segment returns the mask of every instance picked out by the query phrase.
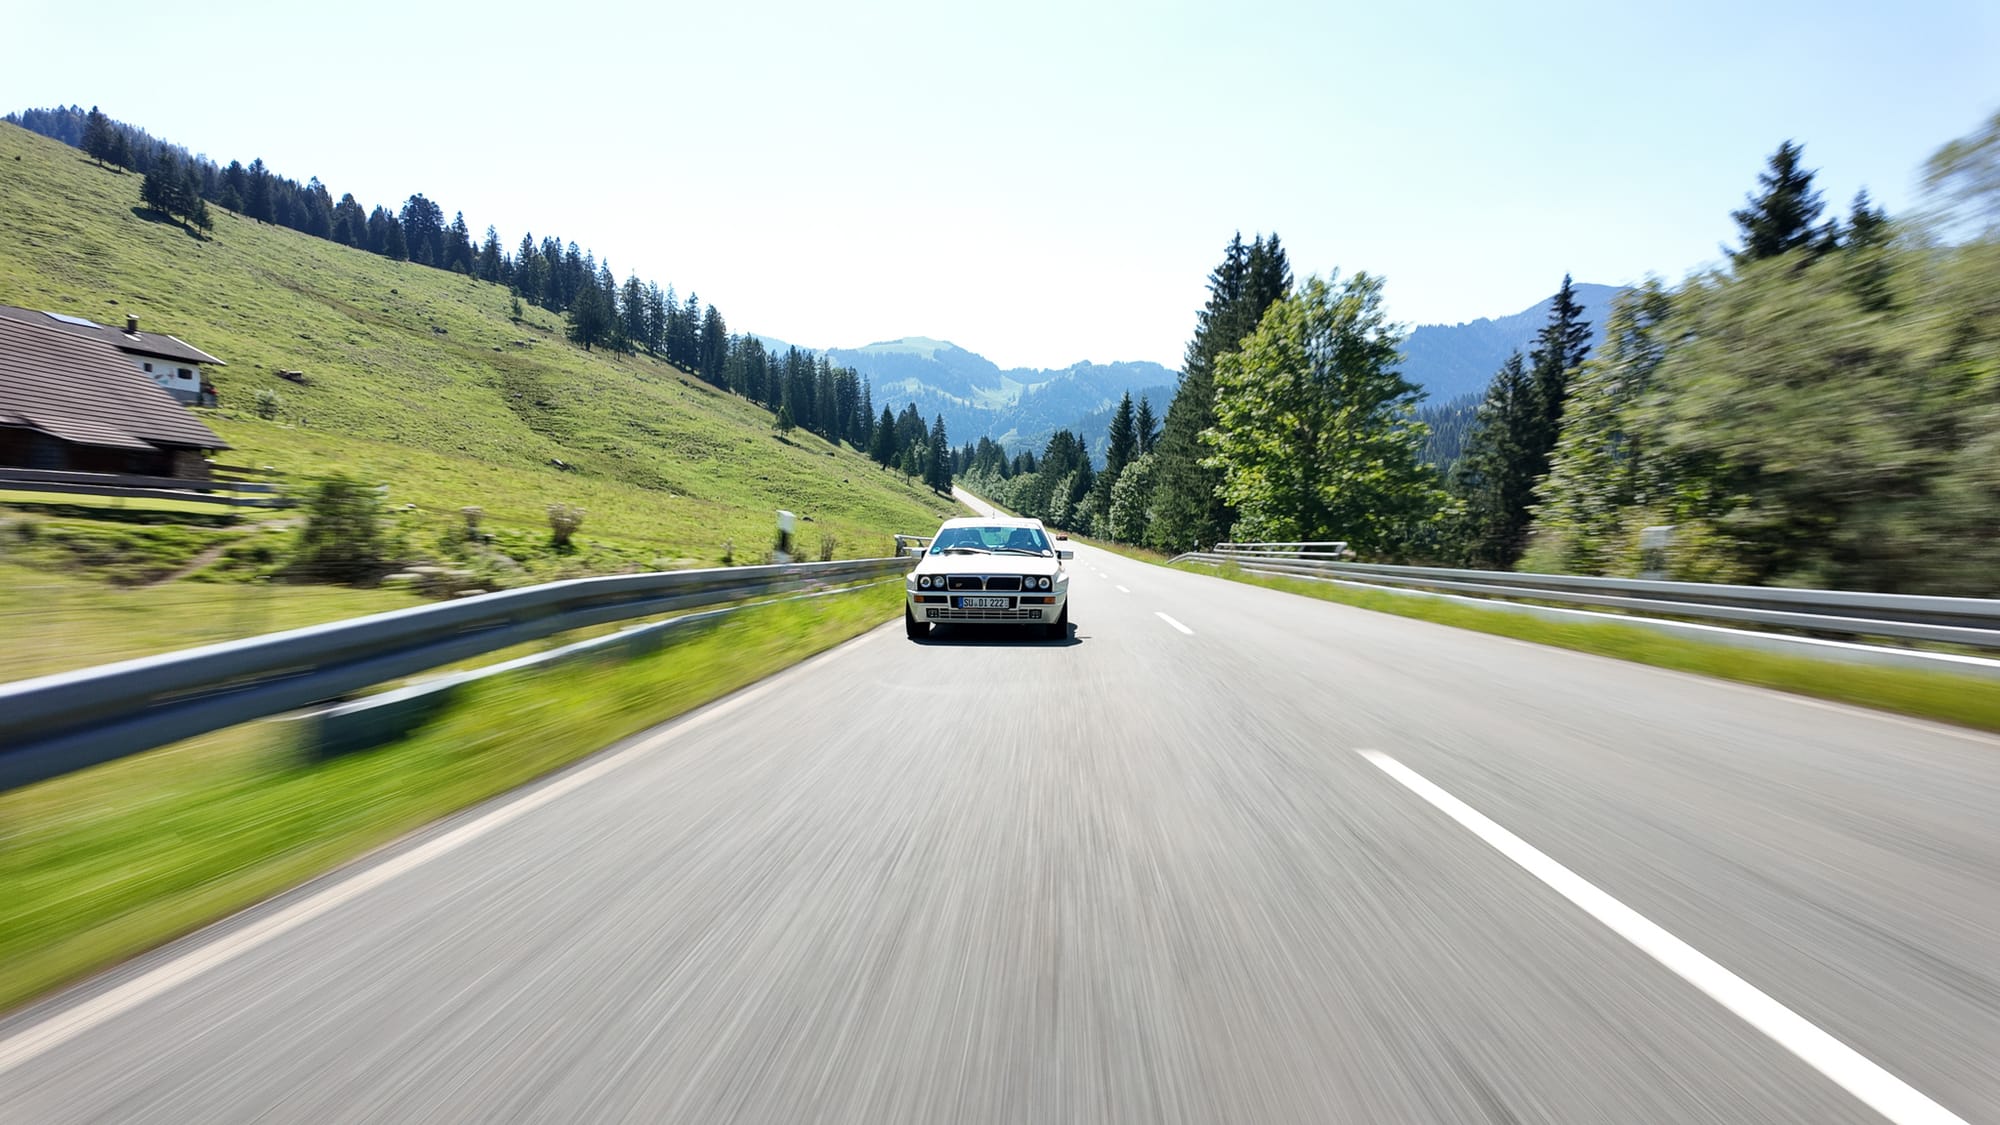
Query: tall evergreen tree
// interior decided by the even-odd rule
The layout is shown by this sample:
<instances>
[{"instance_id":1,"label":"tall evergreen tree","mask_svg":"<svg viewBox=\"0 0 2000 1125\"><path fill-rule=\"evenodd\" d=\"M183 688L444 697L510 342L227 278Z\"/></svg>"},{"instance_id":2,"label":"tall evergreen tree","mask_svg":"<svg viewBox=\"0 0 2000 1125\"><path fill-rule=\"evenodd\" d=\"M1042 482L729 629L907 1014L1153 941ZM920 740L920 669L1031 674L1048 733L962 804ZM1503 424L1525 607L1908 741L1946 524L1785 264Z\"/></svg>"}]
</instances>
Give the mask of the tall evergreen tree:
<instances>
[{"instance_id":1,"label":"tall evergreen tree","mask_svg":"<svg viewBox=\"0 0 2000 1125\"><path fill-rule=\"evenodd\" d=\"M1540 426L1540 407L1532 379L1518 351L1508 358L1489 384L1453 479L1453 487L1463 504L1462 557L1474 565L1498 568L1510 567L1524 548L1535 479L1536 456L1529 436Z\"/></svg>"},{"instance_id":2,"label":"tall evergreen tree","mask_svg":"<svg viewBox=\"0 0 2000 1125\"><path fill-rule=\"evenodd\" d=\"M1536 411L1535 426L1526 437L1529 447L1537 452L1533 475L1538 477L1546 471L1548 458L1559 436L1570 374L1588 357L1591 324L1582 319L1583 307L1576 301L1571 276L1566 274L1552 305L1549 321L1538 332L1535 345L1529 356Z\"/></svg>"},{"instance_id":3,"label":"tall evergreen tree","mask_svg":"<svg viewBox=\"0 0 2000 1125\"><path fill-rule=\"evenodd\" d=\"M1143 455L1152 452L1158 439L1157 424L1148 397L1142 395L1135 418L1135 435L1139 454Z\"/></svg>"},{"instance_id":4,"label":"tall evergreen tree","mask_svg":"<svg viewBox=\"0 0 2000 1125\"><path fill-rule=\"evenodd\" d=\"M952 455L942 414L936 416L929 435L929 450L925 465L926 483L933 491L950 494L953 477L952 466Z\"/></svg>"},{"instance_id":5,"label":"tall evergreen tree","mask_svg":"<svg viewBox=\"0 0 2000 1125\"><path fill-rule=\"evenodd\" d=\"M1547 474L1563 425L1571 377L1588 357L1590 330L1567 274L1551 308L1549 320L1539 332L1526 370L1516 354L1496 376L1479 411L1456 480L1466 513L1461 547L1478 564L1504 569L1512 567L1525 549L1536 487Z\"/></svg>"},{"instance_id":6,"label":"tall evergreen tree","mask_svg":"<svg viewBox=\"0 0 2000 1125\"><path fill-rule=\"evenodd\" d=\"M1105 475L1115 480L1121 471L1138 454L1134 404L1128 390L1123 396L1109 426L1107 444Z\"/></svg>"},{"instance_id":7,"label":"tall evergreen tree","mask_svg":"<svg viewBox=\"0 0 2000 1125\"><path fill-rule=\"evenodd\" d=\"M1815 225L1824 209L1821 194L1813 189L1814 171L1802 167L1803 147L1787 139L1769 159L1767 169L1759 175L1760 193L1748 197L1745 208L1731 213L1740 230L1743 246L1729 252L1734 263L1739 267L1823 242L1827 232Z\"/></svg>"},{"instance_id":8,"label":"tall evergreen tree","mask_svg":"<svg viewBox=\"0 0 2000 1125\"><path fill-rule=\"evenodd\" d=\"M1236 514L1221 494L1222 471L1204 464L1209 456L1198 435L1215 425L1213 372L1216 359L1237 349L1242 339L1255 329L1270 305L1290 294L1292 279L1289 265L1276 233L1245 246L1238 234L1231 240L1222 263L1209 275L1209 296L1187 350L1182 375L1157 446L1155 508L1149 531L1152 546L1180 551L1196 544L1212 544L1225 536Z\"/></svg>"},{"instance_id":9,"label":"tall evergreen tree","mask_svg":"<svg viewBox=\"0 0 2000 1125\"><path fill-rule=\"evenodd\" d=\"M112 129L109 119L94 105L89 112L81 144L82 150L101 166L110 158L112 150Z\"/></svg>"},{"instance_id":10,"label":"tall evergreen tree","mask_svg":"<svg viewBox=\"0 0 2000 1125\"><path fill-rule=\"evenodd\" d=\"M897 420L890 407L886 405L882 408L880 417L876 422L870 437L869 456L884 467L891 466L895 461L897 450Z\"/></svg>"}]
</instances>

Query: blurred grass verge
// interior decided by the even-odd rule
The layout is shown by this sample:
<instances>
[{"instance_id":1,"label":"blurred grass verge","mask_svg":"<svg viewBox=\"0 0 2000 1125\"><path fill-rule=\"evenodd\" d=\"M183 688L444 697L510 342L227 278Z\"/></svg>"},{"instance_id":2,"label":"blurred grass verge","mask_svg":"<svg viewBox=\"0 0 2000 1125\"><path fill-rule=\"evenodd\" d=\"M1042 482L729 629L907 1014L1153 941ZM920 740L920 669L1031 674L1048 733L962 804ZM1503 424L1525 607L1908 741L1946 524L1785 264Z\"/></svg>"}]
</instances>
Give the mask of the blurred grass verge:
<instances>
[{"instance_id":1,"label":"blurred grass verge","mask_svg":"<svg viewBox=\"0 0 2000 1125\"><path fill-rule=\"evenodd\" d=\"M1697 642L1613 622L1560 623L1511 612L1314 581L1247 574L1235 568L1182 564L1184 569L1364 609L1794 693L1992 731L2000 731L2000 688L1991 680L1912 669L1846 664Z\"/></svg>"},{"instance_id":2,"label":"blurred grass verge","mask_svg":"<svg viewBox=\"0 0 2000 1125\"><path fill-rule=\"evenodd\" d=\"M898 581L837 595L753 606L647 656L626 660L579 660L468 684L440 716L396 743L340 758L312 762L291 744L294 734L284 722L251 723L0 796L0 1012L242 909L451 813L508 791L652 726L727 694L888 621L903 595Z\"/></svg>"}]
</instances>

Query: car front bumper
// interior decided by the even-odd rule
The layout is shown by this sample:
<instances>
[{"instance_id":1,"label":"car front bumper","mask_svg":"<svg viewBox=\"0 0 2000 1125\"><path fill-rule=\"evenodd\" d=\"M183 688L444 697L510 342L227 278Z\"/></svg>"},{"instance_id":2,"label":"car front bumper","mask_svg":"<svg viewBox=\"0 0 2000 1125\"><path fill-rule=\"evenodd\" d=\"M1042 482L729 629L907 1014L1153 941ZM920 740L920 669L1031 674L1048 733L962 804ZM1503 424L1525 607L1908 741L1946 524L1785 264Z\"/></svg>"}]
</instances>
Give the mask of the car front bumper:
<instances>
[{"instance_id":1,"label":"car front bumper","mask_svg":"<svg viewBox=\"0 0 2000 1125\"><path fill-rule=\"evenodd\" d=\"M1060 619L1066 606L1067 589L1058 589L1045 592L996 594L986 593L933 592L914 590L906 591L906 605L911 616L918 622L946 624L960 623L1032 625L1051 624ZM1007 608L980 607L966 608L960 604L963 597L1006 600Z\"/></svg>"}]
</instances>

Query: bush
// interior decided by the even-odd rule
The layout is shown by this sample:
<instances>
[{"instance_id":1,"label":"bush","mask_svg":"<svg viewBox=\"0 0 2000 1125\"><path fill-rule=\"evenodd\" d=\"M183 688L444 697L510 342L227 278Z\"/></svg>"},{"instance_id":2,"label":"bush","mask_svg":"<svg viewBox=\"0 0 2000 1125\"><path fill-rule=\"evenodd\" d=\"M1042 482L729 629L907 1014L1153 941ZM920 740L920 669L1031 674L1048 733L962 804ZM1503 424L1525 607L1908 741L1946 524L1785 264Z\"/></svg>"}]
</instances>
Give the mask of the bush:
<instances>
[{"instance_id":1,"label":"bush","mask_svg":"<svg viewBox=\"0 0 2000 1125\"><path fill-rule=\"evenodd\" d=\"M278 417L282 405L280 396L275 390L268 388L261 388L254 394L254 409L259 417L268 420Z\"/></svg>"},{"instance_id":2,"label":"bush","mask_svg":"<svg viewBox=\"0 0 2000 1125\"><path fill-rule=\"evenodd\" d=\"M583 524L586 512L583 508L565 503L549 504L547 511L551 532L551 541L556 548L565 548L570 546L572 536Z\"/></svg>"},{"instance_id":3,"label":"bush","mask_svg":"<svg viewBox=\"0 0 2000 1125\"><path fill-rule=\"evenodd\" d=\"M819 555L821 563L832 561L837 544L836 538L830 534L823 534L820 539L820 551Z\"/></svg>"},{"instance_id":4,"label":"bush","mask_svg":"<svg viewBox=\"0 0 2000 1125\"><path fill-rule=\"evenodd\" d=\"M483 509L478 506L467 506L460 509L464 521L465 537L468 541L476 541L480 539L480 527L483 516Z\"/></svg>"},{"instance_id":5,"label":"bush","mask_svg":"<svg viewBox=\"0 0 2000 1125\"><path fill-rule=\"evenodd\" d=\"M340 474L318 482L307 505L307 520L292 569L297 575L319 581L352 582L371 579L383 564L380 519L380 499L376 491Z\"/></svg>"}]
</instances>

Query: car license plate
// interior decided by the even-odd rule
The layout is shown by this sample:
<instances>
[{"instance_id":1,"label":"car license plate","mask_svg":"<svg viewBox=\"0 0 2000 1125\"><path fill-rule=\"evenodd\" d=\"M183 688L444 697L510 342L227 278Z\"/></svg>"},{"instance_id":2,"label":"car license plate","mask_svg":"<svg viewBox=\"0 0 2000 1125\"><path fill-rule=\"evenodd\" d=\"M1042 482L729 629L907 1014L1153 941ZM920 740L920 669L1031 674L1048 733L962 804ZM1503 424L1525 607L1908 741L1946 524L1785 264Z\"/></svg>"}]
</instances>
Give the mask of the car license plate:
<instances>
[{"instance_id":1,"label":"car license plate","mask_svg":"<svg viewBox=\"0 0 2000 1125\"><path fill-rule=\"evenodd\" d=\"M978 597L967 596L959 598L959 608L966 609L1006 609L1011 608L1011 600L1003 597Z\"/></svg>"}]
</instances>

